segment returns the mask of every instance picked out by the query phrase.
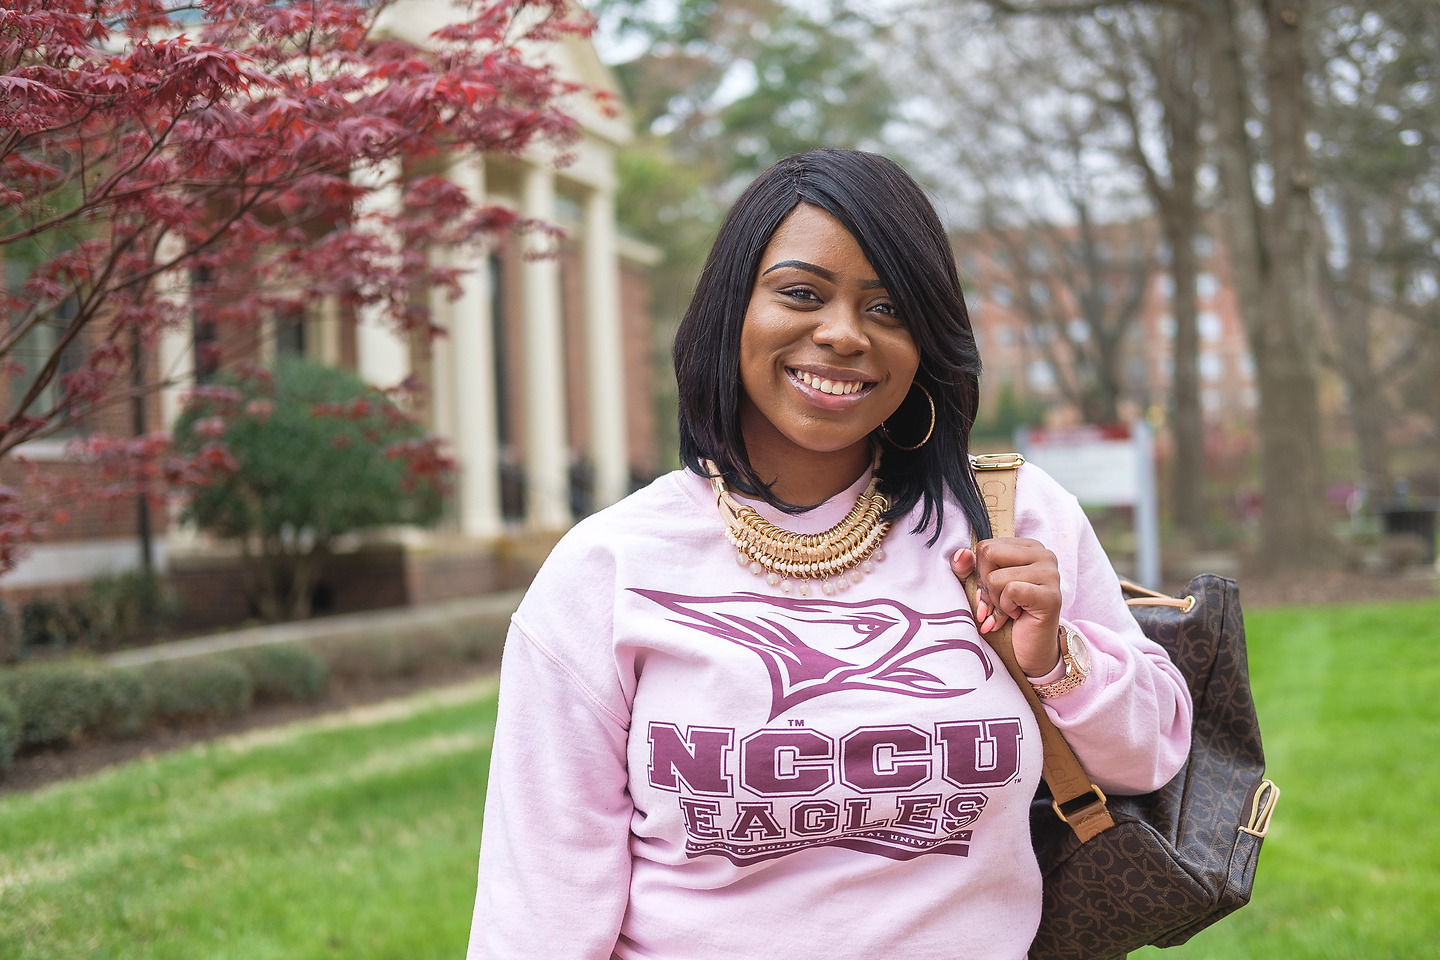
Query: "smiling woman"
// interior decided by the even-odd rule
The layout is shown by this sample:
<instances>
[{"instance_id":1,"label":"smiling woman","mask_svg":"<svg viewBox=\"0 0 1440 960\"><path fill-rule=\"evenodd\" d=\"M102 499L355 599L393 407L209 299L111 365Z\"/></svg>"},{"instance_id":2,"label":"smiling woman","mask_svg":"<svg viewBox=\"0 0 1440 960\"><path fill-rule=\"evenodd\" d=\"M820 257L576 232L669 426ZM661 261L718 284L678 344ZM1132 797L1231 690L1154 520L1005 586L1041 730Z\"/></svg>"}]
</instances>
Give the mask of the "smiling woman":
<instances>
[{"instance_id":1,"label":"smiling woman","mask_svg":"<svg viewBox=\"0 0 1440 960\"><path fill-rule=\"evenodd\" d=\"M790 459L787 466L816 476L786 475L759 467L765 453L749 449L767 429L754 418L749 365L739 354L761 338L755 329L788 314L799 323L811 314L807 358L790 379L813 388L815 379L845 382L856 370L891 361L899 342L907 342L914 356L908 379L898 365L886 382L861 378L879 394L856 413L867 417L888 403L870 430L900 410L886 427L902 441L887 446L880 487L890 503L886 518L902 517L919 503L921 524L940 534L947 500L960 507L967 525L988 536L990 526L967 460L968 435L977 413L980 363L951 248L942 225L922 191L902 169L884 158L856 151L820 150L783 160L751 185L733 207L719 233L676 338L674 354L679 389L681 459L695 472L707 457L739 488L785 511L817 503L835 493L838 472L855 479L870 463L868 452L851 450L846 460ZM915 441L932 433L934 441L915 446ZM856 324L835 322L847 312Z\"/></svg>"},{"instance_id":2,"label":"smiling woman","mask_svg":"<svg viewBox=\"0 0 1440 960\"><path fill-rule=\"evenodd\" d=\"M1178 672L1125 608L1116 577L1075 500L1034 467L1020 470L1016 537L993 539L967 449L978 399L979 359L947 238L923 192L896 164L872 154L822 149L780 161L746 190L722 226L674 342L683 468L577 525L552 552L513 619L505 655L469 957L683 960L757 957L1021 960L1039 921L1041 888L1027 822L1042 763L1038 729L1019 682L998 665L983 636L1012 620L1016 658L1097 784L1108 792L1147 792L1172 777L1189 745L1190 703ZM958 579L976 571L981 591L972 610Z\"/></svg>"},{"instance_id":3,"label":"smiling woman","mask_svg":"<svg viewBox=\"0 0 1440 960\"><path fill-rule=\"evenodd\" d=\"M800 204L782 221L765 250L744 319L740 343L741 423L750 462L762 477L773 477L776 496L793 503L820 503L844 489L869 466L872 457L870 437L910 391L919 355L885 288L853 236L833 215L808 204ZM783 464L810 463L804 473L782 470Z\"/></svg>"}]
</instances>

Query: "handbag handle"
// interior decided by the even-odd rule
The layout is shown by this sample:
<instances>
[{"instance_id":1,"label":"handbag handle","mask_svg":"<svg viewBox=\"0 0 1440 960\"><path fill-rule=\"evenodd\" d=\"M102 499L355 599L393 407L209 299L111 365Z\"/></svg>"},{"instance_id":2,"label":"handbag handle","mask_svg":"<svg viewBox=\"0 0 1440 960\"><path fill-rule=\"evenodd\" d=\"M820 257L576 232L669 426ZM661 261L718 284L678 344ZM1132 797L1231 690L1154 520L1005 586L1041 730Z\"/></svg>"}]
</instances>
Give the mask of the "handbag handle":
<instances>
[{"instance_id":1,"label":"handbag handle","mask_svg":"<svg viewBox=\"0 0 1440 960\"><path fill-rule=\"evenodd\" d=\"M1019 664L1014 651L1011 621L1007 620L1002 627L983 637L1002 661L1029 704L1039 726L1043 750L1042 774L1050 789L1056 814L1070 826L1082 843L1114 825L1104 794L1090 779L1059 729L1048 716L1037 694ZM1018 453L971 457L978 486L990 517L993 537L1012 537L1015 529L1015 493L1018 468L1025 460ZM978 563L976 569L963 583L972 611L976 609L978 586Z\"/></svg>"}]
</instances>

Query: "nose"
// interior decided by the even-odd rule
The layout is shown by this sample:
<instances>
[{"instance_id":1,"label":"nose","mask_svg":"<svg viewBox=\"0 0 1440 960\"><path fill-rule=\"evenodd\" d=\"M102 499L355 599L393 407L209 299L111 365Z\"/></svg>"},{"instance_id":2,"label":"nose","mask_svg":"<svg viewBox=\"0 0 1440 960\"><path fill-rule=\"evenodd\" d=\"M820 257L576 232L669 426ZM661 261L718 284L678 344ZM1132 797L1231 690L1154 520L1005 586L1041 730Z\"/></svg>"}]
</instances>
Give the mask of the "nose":
<instances>
[{"instance_id":1,"label":"nose","mask_svg":"<svg viewBox=\"0 0 1440 960\"><path fill-rule=\"evenodd\" d=\"M841 304L831 303L830 308L820 312L812 338L815 343L829 347L841 356L852 356L869 351L870 343L863 329L862 318L858 310Z\"/></svg>"}]
</instances>

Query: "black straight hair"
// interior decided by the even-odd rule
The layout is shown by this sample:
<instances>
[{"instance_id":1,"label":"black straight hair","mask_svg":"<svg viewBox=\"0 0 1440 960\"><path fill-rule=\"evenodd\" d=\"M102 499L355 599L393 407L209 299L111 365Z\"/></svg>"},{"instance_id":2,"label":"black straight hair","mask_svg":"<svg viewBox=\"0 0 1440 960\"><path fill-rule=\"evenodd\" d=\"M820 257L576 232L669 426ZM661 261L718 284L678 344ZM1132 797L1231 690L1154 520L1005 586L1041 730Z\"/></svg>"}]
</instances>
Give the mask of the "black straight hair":
<instances>
[{"instance_id":1,"label":"black straight hair","mask_svg":"<svg viewBox=\"0 0 1440 960\"><path fill-rule=\"evenodd\" d=\"M980 362L951 247L936 212L917 183L892 160L862 151L822 149L787 157L763 172L734 203L718 232L676 334L672 353L678 386L680 459L688 469L706 476L701 460L712 460L728 483L791 513L809 508L782 502L750 464L741 428L739 355L742 326L764 250L781 221L801 202L832 214L852 234L888 292L920 355L915 381L933 396L936 422L929 441L913 452L885 443L879 489L891 502L886 519L898 518L923 502L922 514L913 532L921 533L933 522L932 545L943 530L945 492L956 499L978 540L991 536L990 522L968 457L969 438L978 410ZM924 397L914 388L885 427L901 444L912 444L925 435L931 413Z\"/></svg>"}]
</instances>

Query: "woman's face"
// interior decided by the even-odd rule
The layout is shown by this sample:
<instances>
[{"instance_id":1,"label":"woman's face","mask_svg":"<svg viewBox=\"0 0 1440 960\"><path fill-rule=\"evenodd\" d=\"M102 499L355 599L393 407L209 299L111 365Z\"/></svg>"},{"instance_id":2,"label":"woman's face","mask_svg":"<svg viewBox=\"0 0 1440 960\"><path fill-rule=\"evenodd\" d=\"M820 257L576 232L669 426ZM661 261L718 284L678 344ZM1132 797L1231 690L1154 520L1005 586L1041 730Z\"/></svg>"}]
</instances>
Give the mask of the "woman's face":
<instances>
[{"instance_id":1,"label":"woman's face","mask_svg":"<svg viewBox=\"0 0 1440 960\"><path fill-rule=\"evenodd\" d=\"M837 466L869 462L868 436L899 406L910 388L920 357L904 322L854 237L829 212L802 202L781 222L763 253L743 323L740 346L741 422L749 458L763 479L782 478L790 465L806 467L833 457Z\"/></svg>"}]
</instances>

